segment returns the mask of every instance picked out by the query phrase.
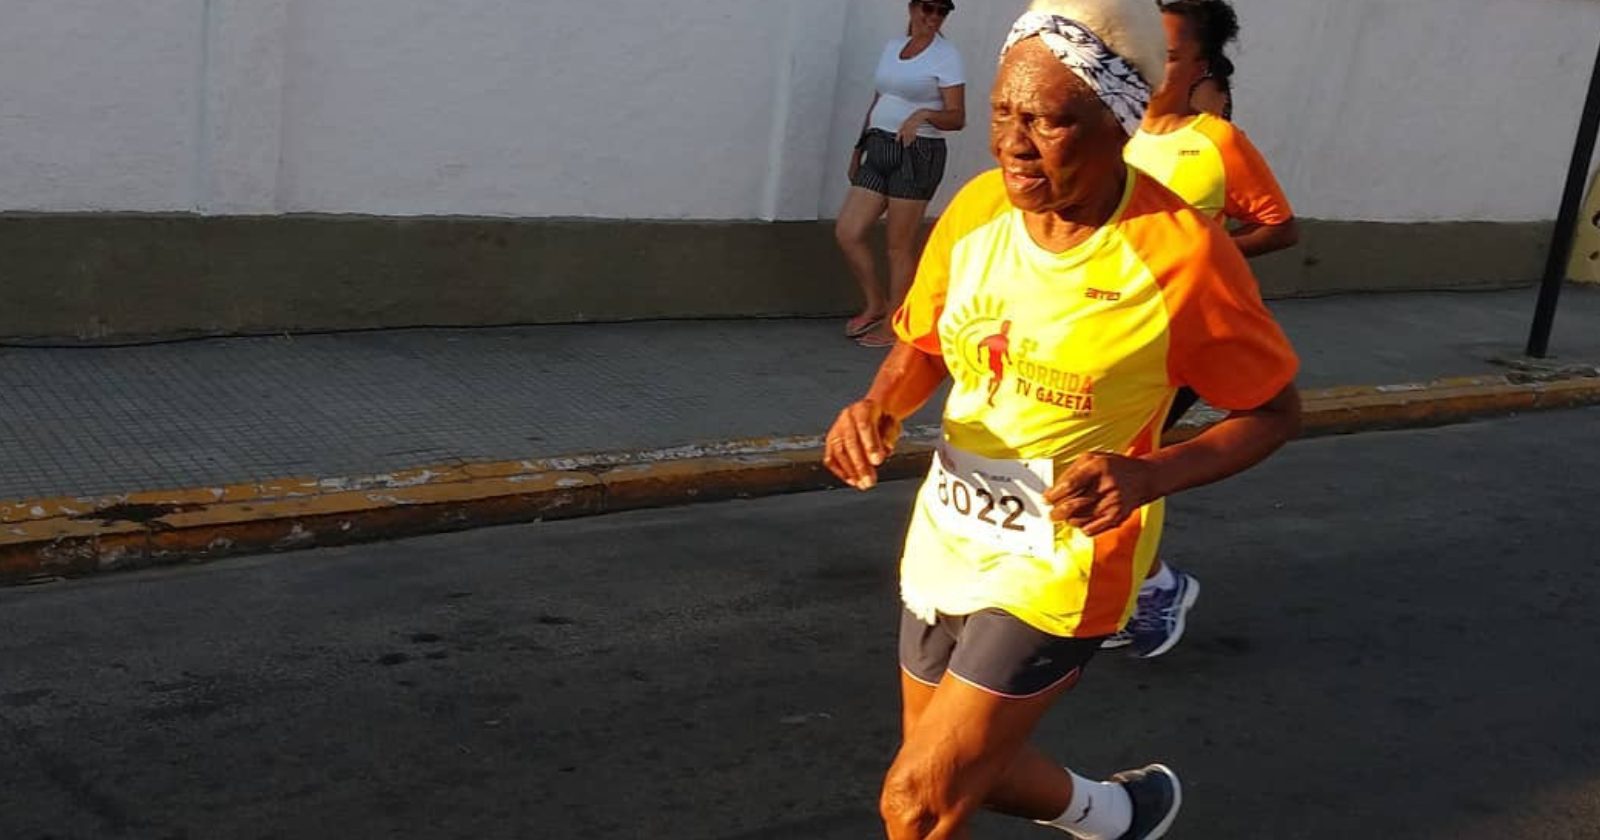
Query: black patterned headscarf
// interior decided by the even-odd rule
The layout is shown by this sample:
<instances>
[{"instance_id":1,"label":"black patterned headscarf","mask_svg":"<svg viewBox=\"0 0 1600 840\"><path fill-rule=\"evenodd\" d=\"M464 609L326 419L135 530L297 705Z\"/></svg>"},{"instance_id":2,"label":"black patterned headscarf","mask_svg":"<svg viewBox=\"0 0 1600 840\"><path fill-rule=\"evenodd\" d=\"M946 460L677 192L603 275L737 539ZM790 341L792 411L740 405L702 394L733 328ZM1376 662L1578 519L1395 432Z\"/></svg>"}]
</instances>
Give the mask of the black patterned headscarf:
<instances>
[{"instance_id":1,"label":"black patterned headscarf","mask_svg":"<svg viewBox=\"0 0 1600 840\"><path fill-rule=\"evenodd\" d=\"M1039 11L1026 12L1015 22L1000 53L1002 58L1018 43L1030 37L1038 36L1048 49L1077 76L1090 87L1110 110L1130 138L1136 132L1149 105L1152 92L1150 85L1133 65L1115 52L1096 34L1085 25L1067 17Z\"/></svg>"}]
</instances>

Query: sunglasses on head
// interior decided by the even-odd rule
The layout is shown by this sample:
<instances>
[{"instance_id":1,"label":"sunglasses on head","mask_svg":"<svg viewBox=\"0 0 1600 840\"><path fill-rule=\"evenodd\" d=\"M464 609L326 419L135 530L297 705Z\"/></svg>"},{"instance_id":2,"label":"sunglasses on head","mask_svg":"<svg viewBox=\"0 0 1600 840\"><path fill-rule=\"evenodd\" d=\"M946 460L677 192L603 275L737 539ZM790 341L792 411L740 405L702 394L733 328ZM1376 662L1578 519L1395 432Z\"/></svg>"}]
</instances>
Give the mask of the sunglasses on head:
<instances>
[{"instance_id":1,"label":"sunglasses on head","mask_svg":"<svg viewBox=\"0 0 1600 840\"><path fill-rule=\"evenodd\" d=\"M942 17L946 16L953 10L953 6L923 0L918 4L923 13Z\"/></svg>"}]
</instances>

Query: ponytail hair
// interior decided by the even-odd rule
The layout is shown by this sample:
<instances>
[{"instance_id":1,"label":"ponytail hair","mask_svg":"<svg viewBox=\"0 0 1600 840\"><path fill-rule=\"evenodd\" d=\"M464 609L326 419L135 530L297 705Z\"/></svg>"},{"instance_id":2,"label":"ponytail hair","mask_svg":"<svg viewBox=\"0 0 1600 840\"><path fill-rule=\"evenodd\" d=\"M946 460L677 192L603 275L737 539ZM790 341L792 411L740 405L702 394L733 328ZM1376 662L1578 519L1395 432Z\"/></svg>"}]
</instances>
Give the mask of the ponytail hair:
<instances>
[{"instance_id":1,"label":"ponytail hair","mask_svg":"<svg viewBox=\"0 0 1600 840\"><path fill-rule=\"evenodd\" d=\"M1209 61L1210 76L1223 82L1225 88L1231 86L1231 78L1236 70L1232 61L1226 55L1219 53Z\"/></svg>"}]
</instances>

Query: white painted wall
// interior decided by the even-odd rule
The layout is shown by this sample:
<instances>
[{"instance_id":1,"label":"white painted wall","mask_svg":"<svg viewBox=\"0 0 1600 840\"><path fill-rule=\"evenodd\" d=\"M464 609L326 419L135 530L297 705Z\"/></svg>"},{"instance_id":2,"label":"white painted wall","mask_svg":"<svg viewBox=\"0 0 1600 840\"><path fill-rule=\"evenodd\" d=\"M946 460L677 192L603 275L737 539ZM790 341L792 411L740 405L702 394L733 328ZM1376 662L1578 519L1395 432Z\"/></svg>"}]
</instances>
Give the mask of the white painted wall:
<instances>
[{"instance_id":1,"label":"white painted wall","mask_svg":"<svg viewBox=\"0 0 1600 840\"><path fill-rule=\"evenodd\" d=\"M904 6L897 0L707 0L667 5L636 0L0 0L0 209L34 211L194 211L219 214L324 213L730 219L807 219L831 216L844 195L844 167L870 95L872 68L885 39L904 29ZM1302 216L1358 220L1540 220L1553 215L1600 29L1600 2L1568 0L1236 0L1246 30L1238 51L1238 120L1268 154ZM1024 0L965 0L946 28L968 65L969 129L953 138L945 199L958 182L990 165L985 144L986 103L996 47Z\"/></svg>"},{"instance_id":2,"label":"white painted wall","mask_svg":"<svg viewBox=\"0 0 1600 840\"><path fill-rule=\"evenodd\" d=\"M1317 218L1408 221L1453 220L1535 221L1555 216L1600 35L1600 2L1578 0L1236 0L1244 30L1237 55L1240 75L1235 116L1270 160L1300 214Z\"/></svg>"},{"instance_id":3,"label":"white painted wall","mask_svg":"<svg viewBox=\"0 0 1600 840\"><path fill-rule=\"evenodd\" d=\"M0 208L35 210L164 210L193 207L196 190L197 119L199 104L201 0L0 0Z\"/></svg>"},{"instance_id":4,"label":"white painted wall","mask_svg":"<svg viewBox=\"0 0 1600 840\"><path fill-rule=\"evenodd\" d=\"M286 209L379 213L750 218L759 213L778 64L771 52L785 38L783 7L738 0L698 0L691 6L664 7L656 0L452 0L308 0L292 6L281 205Z\"/></svg>"}]
</instances>

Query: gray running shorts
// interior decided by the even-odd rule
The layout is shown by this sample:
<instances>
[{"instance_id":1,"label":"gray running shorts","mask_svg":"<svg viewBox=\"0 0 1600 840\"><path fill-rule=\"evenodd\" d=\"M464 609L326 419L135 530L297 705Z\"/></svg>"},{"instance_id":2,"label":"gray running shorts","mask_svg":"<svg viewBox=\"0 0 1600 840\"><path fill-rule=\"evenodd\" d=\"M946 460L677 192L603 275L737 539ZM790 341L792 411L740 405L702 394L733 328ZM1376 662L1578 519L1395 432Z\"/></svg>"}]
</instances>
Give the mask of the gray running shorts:
<instances>
[{"instance_id":1,"label":"gray running shorts","mask_svg":"<svg viewBox=\"0 0 1600 840\"><path fill-rule=\"evenodd\" d=\"M929 685L937 685L947 672L963 681L1002 697L1022 699L1038 695L1065 683L1070 689L1099 648L1103 637L1087 638L1058 637L1039 631L1003 610L988 609L966 616L939 615L937 623L931 626L903 608L898 649L901 667L910 677Z\"/></svg>"}]
</instances>

